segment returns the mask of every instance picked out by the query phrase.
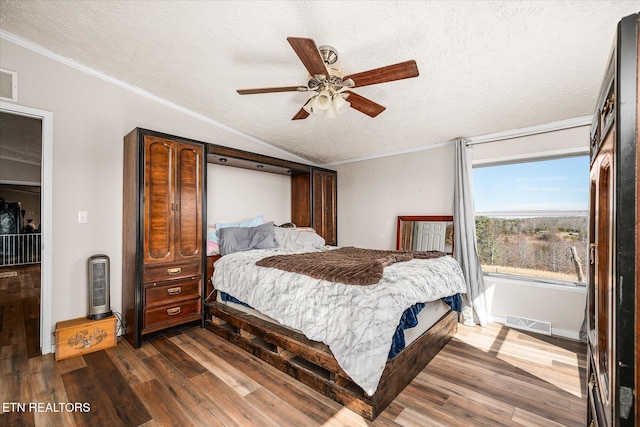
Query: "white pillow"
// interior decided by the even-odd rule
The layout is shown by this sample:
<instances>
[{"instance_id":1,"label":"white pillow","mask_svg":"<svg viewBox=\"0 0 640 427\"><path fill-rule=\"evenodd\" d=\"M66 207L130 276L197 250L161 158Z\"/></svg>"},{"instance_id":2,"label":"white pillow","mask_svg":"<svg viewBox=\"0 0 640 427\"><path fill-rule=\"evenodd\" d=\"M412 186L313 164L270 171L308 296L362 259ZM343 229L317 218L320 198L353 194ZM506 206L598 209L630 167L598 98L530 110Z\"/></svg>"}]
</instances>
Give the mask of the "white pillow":
<instances>
[{"instance_id":1,"label":"white pillow","mask_svg":"<svg viewBox=\"0 0 640 427\"><path fill-rule=\"evenodd\" d=\"M300 231L294 228L287 228L275 227L275 239L281 249L297 251L300 250L309 250L325 246L325 239L314 232L304 231Z\"/></svg>"},{"instance_id":2,"label":"white pillow","mask_svg":"<svg viewBox=\"0 0 640 427\"><path fill-rule=\"evenodd\" d=\"M234 223L217 223L215 224L217 231L223 228L234 227L253 227L264 224L263 214L258 216Z\"/></svg>"}]
</instances>

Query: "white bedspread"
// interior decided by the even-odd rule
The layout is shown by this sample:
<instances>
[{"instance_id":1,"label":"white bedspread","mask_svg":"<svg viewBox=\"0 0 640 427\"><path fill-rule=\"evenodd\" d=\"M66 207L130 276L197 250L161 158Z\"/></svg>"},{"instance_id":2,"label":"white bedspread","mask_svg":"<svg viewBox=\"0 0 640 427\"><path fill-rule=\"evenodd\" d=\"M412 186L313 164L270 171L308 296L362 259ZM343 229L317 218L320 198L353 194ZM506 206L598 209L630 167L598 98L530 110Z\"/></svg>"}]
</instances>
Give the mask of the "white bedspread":
<instances>
[{"instance_id":1,"label":"white bedspread","mask_svg":"<svg viewBox=\"0 0 640 427\"><path fill-rule=\"evenodd\" d=\"M231 295L285 325L301 331L307 338L327 344L344 372L369 395L374 395L386 363L394 332L404 311L415 303L432 301L458 293L466 293L466 286L459 264L450 256L425 260L416 259L391 265L385 268L383 278L377 285L359 286L334 283L276 269L256 266L255 262L265 257L278 254L291 253L276 249L267 249L233 253L224 256L216 262L213 279L215 288Z\"/></svg>"}]
</instances>

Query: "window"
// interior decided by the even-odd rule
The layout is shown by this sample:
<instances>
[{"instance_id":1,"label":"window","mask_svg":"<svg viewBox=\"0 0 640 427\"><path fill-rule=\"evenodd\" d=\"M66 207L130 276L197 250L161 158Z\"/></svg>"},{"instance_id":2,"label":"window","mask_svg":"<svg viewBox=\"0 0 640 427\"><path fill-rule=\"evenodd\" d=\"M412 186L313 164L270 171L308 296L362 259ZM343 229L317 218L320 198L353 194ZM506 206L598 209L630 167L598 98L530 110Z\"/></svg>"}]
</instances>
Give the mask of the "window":
<instances>
[{"instance_id":1,"label":"window","mask_svg":"<svg viewBox=\"0 0 640 427\"><path fill-rule=\"evenodd\" d=\"M515 275L547 281L573 284L586 282L588 251L589 156L558 158L527 162L474 167L473 175L478 251L484 274L495 275Z\"/></svg>"}]
</instances>

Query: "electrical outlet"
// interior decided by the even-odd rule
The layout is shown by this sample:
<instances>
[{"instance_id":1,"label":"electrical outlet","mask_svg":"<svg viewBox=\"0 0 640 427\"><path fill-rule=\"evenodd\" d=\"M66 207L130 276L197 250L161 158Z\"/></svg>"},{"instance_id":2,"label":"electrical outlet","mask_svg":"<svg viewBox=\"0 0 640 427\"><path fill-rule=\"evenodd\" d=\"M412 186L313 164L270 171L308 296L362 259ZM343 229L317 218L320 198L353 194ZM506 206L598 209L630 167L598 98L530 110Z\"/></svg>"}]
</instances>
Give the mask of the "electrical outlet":
<instances>
[{"instance_id":1,"label":"electrical outlet","mask_svg":"<svg viewBox=\"0 0 640 427\"><path fill-rule=\"evenodd\" d=\"M78 211L78 223L82 224L88 222L88 212L86 211Z\"/></svg>"}]
</instances>

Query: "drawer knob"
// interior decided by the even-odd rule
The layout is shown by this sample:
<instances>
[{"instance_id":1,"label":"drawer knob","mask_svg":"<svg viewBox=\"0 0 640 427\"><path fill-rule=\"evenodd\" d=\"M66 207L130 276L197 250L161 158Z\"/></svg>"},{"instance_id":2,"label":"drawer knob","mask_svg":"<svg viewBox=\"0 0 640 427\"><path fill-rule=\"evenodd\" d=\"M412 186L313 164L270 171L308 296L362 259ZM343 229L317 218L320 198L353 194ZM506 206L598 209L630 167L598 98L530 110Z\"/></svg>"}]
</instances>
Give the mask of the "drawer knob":
<instances>
[{"instance_id":1,"label":"drawer knob","mask_svg":"<svg viewBox=\"0 0 640 427\"><path fill-rule=\"evenodd\" d=\"M174 275L182 273L181 272L181 268L179 267L175 267L177 268L171 268L167 269L168 274L170 275Z\"/></svg>"},{"instance_id":2,"label":"drawer knob","mask_svg":"<svg viewBox=\"0 0 640 427\"><path fill-rule=\"evenodd\" d=\"M173 308L167 309L167 315L173 316L179 314L181 311L181 307L175 307Z\"/></svg>"},{"instance_id":3,"label":"drawer knob","mask_svg":"<svg viewBox=\"0 0 640 427\"><path fill-rule=\"evenodd\" d=\"M179 286L177 287L175 287L167 289L168 294L171 295L177 295L181 293L181 287Z\"/></svg>"}]
</instances>

